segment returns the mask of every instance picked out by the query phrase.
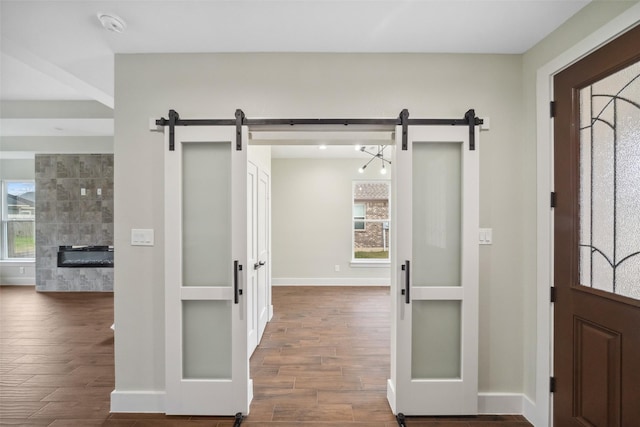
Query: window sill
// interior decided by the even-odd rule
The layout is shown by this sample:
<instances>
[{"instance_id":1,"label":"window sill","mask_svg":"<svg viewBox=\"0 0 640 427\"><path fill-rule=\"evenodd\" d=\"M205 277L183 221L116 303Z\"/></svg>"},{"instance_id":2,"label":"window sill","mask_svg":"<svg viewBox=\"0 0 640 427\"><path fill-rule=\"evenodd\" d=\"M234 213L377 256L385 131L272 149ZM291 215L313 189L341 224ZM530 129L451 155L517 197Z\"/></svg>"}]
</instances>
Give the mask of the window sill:
<instances>
[{"instance_id":1,"label":"window sill","mask_svg":"<svg viewBox=\"0 0 640 427\"><path fill-rule=\"evenodd\" d=\"M371 260L351 260L350 267L355 268L390 268L390 261L386 260L377 260L379 261Z\"/></svg>"},{"instance_id":2,"label":"window sill","mask_svg":"<svg viewBox=\"0 0 640 427\"><path fill-rule=\"evenodd\" d=\"M23 259L0 259L0 264L34 264L35 262L35 258L27 258Z\"/></svg>"}]
</instances>

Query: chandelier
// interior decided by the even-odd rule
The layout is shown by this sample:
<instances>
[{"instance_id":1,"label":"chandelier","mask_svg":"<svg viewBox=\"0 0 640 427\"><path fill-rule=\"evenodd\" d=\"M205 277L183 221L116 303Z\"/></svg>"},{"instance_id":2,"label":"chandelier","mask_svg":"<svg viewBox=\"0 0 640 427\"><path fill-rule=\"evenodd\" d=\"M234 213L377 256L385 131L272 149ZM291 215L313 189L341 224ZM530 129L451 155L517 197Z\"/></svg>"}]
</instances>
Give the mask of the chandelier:
<instances>
[{"instance_id":1,"label":"chandelier","mask_svg":"<svg viewBox=\"0 0 640 427\"><path fill-rule=\"evenodd\" d=\"M356 145L355 147L356 151L360 151L369 155L372 156L367 163L358 169L358 173L364 173L364 170L376 159L380 159L381 165L380 173L384 175L388 172L385 167L385 164L391 164L391 161L385 159L384 155L384 151L387 147L387 145L381 145L371 148L377 148L377 152L373 151L369 151L366 146L362 146Z\"/></svg>"}]
</instances>

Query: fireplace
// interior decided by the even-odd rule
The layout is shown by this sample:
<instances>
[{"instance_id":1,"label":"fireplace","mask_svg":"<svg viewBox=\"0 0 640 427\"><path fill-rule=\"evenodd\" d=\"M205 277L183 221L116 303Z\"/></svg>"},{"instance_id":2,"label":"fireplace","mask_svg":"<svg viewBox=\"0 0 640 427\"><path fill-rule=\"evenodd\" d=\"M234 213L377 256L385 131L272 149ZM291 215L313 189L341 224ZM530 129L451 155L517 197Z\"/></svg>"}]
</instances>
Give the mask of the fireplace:
<instances>
[{"instance_id":1,"label":"fireplace","mask_svg":"<svg viewBox=\"0 0 640 427\"><path fill-rule=\"evenodd\" d=\"M82 245L80 246L59 246L57 262L58 267L76 268L93 267L113 268L114 264L114 250L113 246L100 246Z\"/></svg>"}]
</instances>

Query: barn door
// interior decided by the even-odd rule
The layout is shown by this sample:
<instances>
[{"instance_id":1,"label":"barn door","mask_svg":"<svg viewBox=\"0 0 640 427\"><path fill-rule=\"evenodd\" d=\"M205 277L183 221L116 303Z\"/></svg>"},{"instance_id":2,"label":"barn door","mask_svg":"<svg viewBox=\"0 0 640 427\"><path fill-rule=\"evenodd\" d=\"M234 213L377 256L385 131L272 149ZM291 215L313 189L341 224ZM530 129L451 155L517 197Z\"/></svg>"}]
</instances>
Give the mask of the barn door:
<instances>
[{"instance_id":1,"label":"barn door","mask_svg":"<svg viewBox=\"0 0 640 427\"><path fill-rule=\"evenodd\" d=\"M175 150L165 150L165 277L166 413L192 415L231 415L248 412L252 390L249 378L247 339L247 308L245 291L247 264L247 129L243 127L241 151L237 149L235 127L175 127ZM165 132L165 146L168 147L169 132Z\"/></svg>"},{"instance_id":2,"label":"barn door","mask_svg":"<svg viewBox=\"0 0 640 427\"><path fill-rule=\"evenodd\" d=\"M389 382L388 396L393 412L408 415L458 415L477 414L478 352L478 179L478 130L475 131L476 145L474 150L469 149L469 127L435 127L409 126L407 148L402 150L402 129L398 127L393 171L392 216L395 243L392 255L392 377Z\"/></svg>"}]
</instances>

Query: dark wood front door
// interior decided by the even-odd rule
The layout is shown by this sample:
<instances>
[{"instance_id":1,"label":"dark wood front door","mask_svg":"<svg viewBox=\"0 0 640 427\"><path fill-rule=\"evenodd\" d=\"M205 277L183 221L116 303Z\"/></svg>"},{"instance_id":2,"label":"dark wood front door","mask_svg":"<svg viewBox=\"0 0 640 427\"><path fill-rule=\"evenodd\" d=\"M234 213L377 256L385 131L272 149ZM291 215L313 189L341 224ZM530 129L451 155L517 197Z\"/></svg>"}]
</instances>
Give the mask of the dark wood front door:
<instances>
[{"instance_id":1,"label":"dark wood front door","mask_svg":"<svg viewBox=\"0 0 640 427\"><path fill-rule=\"evenodd\" d=\"M554 317L554 423L555 427L574 426L640 426L640 27L636 27L557 75L554 81L556 112L554 130L555 188L556 196L554 242L554 283L556 294Z\"/></svg>"}]
</instances>

